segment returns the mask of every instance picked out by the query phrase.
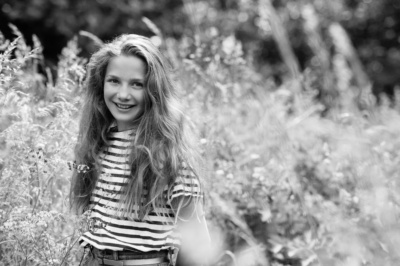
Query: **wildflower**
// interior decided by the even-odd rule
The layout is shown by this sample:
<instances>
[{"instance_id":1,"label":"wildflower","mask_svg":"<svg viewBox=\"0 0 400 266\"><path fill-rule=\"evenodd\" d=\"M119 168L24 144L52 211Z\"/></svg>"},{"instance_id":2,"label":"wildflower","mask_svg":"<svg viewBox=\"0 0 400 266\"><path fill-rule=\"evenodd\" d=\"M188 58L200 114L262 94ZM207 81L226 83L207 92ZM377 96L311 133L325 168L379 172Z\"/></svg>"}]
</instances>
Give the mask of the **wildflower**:
<instances>
[{"instance_id":1,"label":"wildflower","mask_svg":"<svg viewBox=\"0 0 400 266\"><path fill-rule=\"evenodd\" d=\"M216 175L223 175L224 173L224 171L222 170L217 170L216 173Z\"/></svg>"},{"instance_id":2,"label":"wildflower","mask_svg":"<svg viewBox=\"0 0 400 266\"><path fill-rule=\"evenodd\" d=\"M67 164L69 168L69 170L75 169L79 173L87 173L90 169L90 167L84 164L76 164L76 161L70 162L72 161L68 161Z\"/></svg>"}]
</instances>

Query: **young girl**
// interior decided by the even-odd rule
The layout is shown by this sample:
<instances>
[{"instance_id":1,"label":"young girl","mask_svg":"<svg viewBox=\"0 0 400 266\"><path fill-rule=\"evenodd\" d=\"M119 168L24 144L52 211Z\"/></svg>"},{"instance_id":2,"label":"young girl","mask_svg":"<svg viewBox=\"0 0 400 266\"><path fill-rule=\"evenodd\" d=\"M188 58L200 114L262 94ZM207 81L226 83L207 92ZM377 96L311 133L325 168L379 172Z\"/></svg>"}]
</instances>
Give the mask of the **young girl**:
<instances>
[{"instance_id":1,"label":"young girl","mask_svg":"<svg viewBox=\"0 0 400 266\"><path fill-rule=\"evenodd\" d=\"M184 123L184 117L179 107L175 86L170 76L169 69L159 50L147 38L137 35L122 35L110 43L105 45L91 57L88 67L86 86L86 99L83 107L78 140L75 150L76 168L73 175L70 196L71 205L77 213L87 217L87 227L78 242L88 251L83 265L173 265L176 252L182 244L182 248L206 244L209 238L202 208L202 194L196 163L195 151ZM202 263L200 257L192 259L190 265Z\"/></svg>"}]
</instances>

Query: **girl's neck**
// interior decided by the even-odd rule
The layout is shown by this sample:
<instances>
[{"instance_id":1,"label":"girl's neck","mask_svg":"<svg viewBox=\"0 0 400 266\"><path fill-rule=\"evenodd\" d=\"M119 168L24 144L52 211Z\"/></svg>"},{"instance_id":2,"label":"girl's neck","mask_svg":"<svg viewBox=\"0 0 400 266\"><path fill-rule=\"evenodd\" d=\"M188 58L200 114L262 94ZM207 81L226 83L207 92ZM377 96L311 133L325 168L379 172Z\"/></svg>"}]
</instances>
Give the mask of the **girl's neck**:
<instances>
[{"instance_id":1,"label":"girl's neck","mask_svg":"<svg viewBox=\"0 0 400 266\"><path fill-rule=\"evenodd\" d=\"M116 131L119 132L133 131L137 129L138 127L138 125L133 125L135 126L126 127L122 127L120 130L120 127L116 126Z\"/></svg>"},{"instance_id":2,"label":"girl's neck","mask_svg":"<svg viewBox=\"0 0 400 266\"><path fill-rule=\"evenodd\" d=\"M117 125L119 124L115 121L110 125L109 130L110 130L114 132L121 132L132 131L137 130L137 129L139 126L139 122L131 125Z\"/></svg>"}]
</instances>

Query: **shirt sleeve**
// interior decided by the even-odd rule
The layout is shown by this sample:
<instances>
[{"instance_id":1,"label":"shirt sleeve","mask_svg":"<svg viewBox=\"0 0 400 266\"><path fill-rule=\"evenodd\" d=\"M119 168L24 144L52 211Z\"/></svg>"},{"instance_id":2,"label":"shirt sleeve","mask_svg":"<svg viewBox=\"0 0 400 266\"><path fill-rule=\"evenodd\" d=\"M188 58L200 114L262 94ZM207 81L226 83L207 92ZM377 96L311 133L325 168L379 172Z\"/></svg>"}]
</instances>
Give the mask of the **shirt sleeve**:
<instances>
[{"instance_id":1,"label":"shirt sleeve","mask_svg":"<svg viewBox=\"0 0 400 266\"><path fill-rule=\"evenodd\" d=\"M169 195L169 199L170 203L174 198L185 196L193 198L202 198L203 194L199 180L197 176L193 172L190 168L183 164L178 173L178 176L172 186Z\"/></svg>"}]
</instances>

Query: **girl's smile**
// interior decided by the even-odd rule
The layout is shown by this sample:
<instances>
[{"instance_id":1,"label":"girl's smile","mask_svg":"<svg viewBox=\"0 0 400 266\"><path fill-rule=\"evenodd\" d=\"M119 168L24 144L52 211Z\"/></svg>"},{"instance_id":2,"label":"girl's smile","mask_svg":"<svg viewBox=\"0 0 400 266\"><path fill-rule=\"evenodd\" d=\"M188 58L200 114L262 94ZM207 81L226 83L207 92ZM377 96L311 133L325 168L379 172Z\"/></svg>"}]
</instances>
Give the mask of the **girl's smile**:
<instances>
[{"instance_id":1,"label":"girl's smile","mask_svg":"<svg viewBox=\"0 0 400 266\"><path fill-rule=\"evenodd\" d=\"M138 119L142 114L144 107L144 102L145 90L144 86L146 66L142 59L134 56L118 56L111 59L107 67L104 83L104 99L107 107L117 122L118 130L121 131L132 128L138 121Z\"/></svg>"},{"instance_id":2,"label":"girl's smile","mask_svg":"<svg viewBox=\"0 0 400 266\"><path fill-rule=\"evenodd\" d=\"M121 109L129 109L133 107L134 107L134 105L130 105L120 104L116 103L117 107Z\"/></svg>"}]
</instances>

